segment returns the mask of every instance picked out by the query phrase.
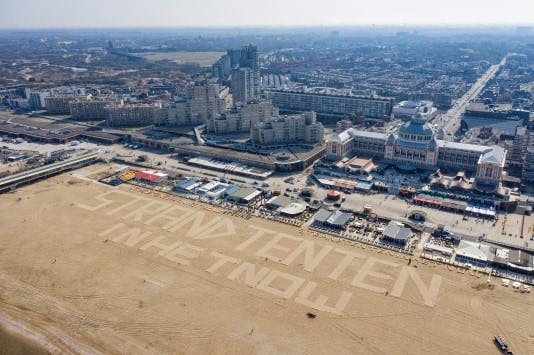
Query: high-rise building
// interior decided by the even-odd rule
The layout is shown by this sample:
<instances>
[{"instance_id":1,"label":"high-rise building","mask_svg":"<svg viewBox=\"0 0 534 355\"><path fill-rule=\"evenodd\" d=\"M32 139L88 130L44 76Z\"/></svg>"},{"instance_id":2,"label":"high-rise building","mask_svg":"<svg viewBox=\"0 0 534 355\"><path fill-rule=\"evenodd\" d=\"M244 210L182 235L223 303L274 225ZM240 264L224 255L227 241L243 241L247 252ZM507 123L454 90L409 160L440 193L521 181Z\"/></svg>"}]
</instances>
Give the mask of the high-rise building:
<instances>
[{"instance_id":1,"label":"high-rise building","mask_svg":"<svg viewBox=\"0 0 534 355\"><path fill-rule=\"evenodd\" d=\"M248 45L239 50L229 49L226 55L222 56L212 67L212 75L217 78L222 82L226 82L231 74L231 87L235 102L247 103L249 101L259 99L261 92L261 76L258 52L256 46Z\"/></svg>"},{"instance_id":2,"label":"high-rise building","mask_svg":"<svg viewBox=\"0 0 534 355\"><path fill-rule=\"evenodd\" d=\"M256 99L260 96L255 96L254 89L254 76L253 72L251 68L243 67L236 67L232 72L232 77L231 86L233 97L234 102L239 103L246 103L254 99Z\"/></svg>"},{"instance_id":3,"label":"high-rise building","mask_svg":"<svg viewBox=\"0 0 534 355\"><path fill-rule=\"evenodd\" d=\"M222 82L226 81L230 75L232 70L237 66L249 66L249 64L242 64L245 63L250 63L252 59L246 59L242 62L243 49L228 49L226 54L222 56L219 60L212 65L212 75L217 78ZM255 56L252 54L245 54L245 58L250 58ZM257 58L257 52L256 55ZM259 68L259 62L258 65Z\"/></svg>"},{"instance_id":4,"label":"high-rise building","mask_svg":"<svg viewBox=\"0 0 534 355\"><path fill-rule=\"evenodd\" d=\"M322 143L324 136L324 126L316 120L316 115L314 111L301 114L286 116L282 116L270 118L267 122L258 123L251 131L251 139L255 144L272 146L294 144L302 143L313 144Z\"/></svg>"},{"instance_id":5,"label":"high-rise building","mask_svg":"<svg viewBox=\"0 0 534 355\"><path fill-rule=\"evenodd\" d=\"M45 107L45 98L50 96L50 93L45 91L46 92L30 92L29 97L29 103L32 109L36 110L41 109Z\"/></svg>"},{"instance_id":6,"label":"high-rise building","mask_svg":"<svg viewBox=\"0 0 534 355\"><path fill-rule=\"evenodd\" d=\"M526 126L518 126L515 131L515 136L513 141L513 145L509 148L509 154L507 157L507 171L509 175L517 177L521 177L523 169L524 161L527 151L529 147L534 147L534 132L528 131Z\"/></svg>"},{"instance_id":7,"label":"high-rise building","mask_svg":"<svg viewBox=\"0 0 534 355\"><path fill-rule=\"evenodd\" d=\"M160 125L175 126L192 125L205 124L206 120L214 116L223 113L226 107L226 103L225 99L221 97L221 91L219 85L215 84L204 84L191 85L187 90L186 95L180 100L171 105L169 105L164 108L162 116L157 119L156 124Z\"/></svg>"},{"instance_id":8,"label":"high-rise building","mask_svg":"<svg viewBox=\"0 0 534 355\"><path fill-rule=\"evenodd\" d=\"M239 64L241 68L250 68L252 76L251 78L252 84L252 99L259 98L261 91L261 77L259 59L257 48L251 44L244 47L241 51L241 58Z\"/></svg>"}]
</instances>

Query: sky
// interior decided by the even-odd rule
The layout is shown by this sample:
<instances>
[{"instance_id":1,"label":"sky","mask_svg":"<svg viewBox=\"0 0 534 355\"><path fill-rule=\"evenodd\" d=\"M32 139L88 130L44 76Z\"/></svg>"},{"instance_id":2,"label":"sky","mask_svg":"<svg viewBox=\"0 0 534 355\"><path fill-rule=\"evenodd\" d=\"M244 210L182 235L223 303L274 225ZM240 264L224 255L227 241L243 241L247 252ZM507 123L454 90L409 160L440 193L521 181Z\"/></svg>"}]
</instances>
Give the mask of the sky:
<instances>
[{"instance_id":1,"label":"sky","mask_svg":"<svg viewBox=\"0 0 534 355\"><path fill-rule=\"evenodd\" d=\"M151 0L0 0L0 28L30 29L35 28L117 28L132 27L253 27L276 26L325 26L376 25L474 25L482 24L491 25L534 25L534 0L348 0Z\"/></svg>"}]
</instances>

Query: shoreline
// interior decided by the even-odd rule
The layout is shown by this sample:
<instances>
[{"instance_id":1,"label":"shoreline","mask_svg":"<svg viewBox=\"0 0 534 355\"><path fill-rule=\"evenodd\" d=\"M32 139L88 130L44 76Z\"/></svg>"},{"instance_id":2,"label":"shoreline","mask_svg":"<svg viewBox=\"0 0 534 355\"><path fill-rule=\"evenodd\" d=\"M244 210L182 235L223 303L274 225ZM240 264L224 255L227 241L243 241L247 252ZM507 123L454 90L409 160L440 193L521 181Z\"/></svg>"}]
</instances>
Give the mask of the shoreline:
<instances>
[{"instance_id":1,"label":"shoreline","mask_svg":"<svg viewBox=\"0 0 534 355\"><path fill-rule=\"evenodd\" d=\"M10 354L36 354L34 355L57 353L62 353L63 351L50 342L44 335L35 331L35 329L30 329L23 321L15 319L6 313L0 313L0 347Z\"/></svg>"}]
</instances>

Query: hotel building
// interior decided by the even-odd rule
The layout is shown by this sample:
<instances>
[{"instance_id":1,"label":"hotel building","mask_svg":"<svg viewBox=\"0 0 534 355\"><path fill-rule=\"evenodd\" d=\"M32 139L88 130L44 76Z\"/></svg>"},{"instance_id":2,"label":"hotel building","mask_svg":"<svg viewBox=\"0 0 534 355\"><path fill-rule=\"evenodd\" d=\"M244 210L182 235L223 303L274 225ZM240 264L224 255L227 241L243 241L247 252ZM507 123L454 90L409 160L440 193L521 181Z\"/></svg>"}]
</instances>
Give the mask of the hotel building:
<instances>
[{"instance_id":1,"label":"hotel building","mask_svg":"<svg viewBox=\"0 0 534 355\"><path fill-rule=\"evenodd\" d=\"M377 159L388 163L392 163L404 168L413 168L434 169L438 168L459 170L472 172L476 174L475 180L478 188L485 190L493 190L498 187L501 180L507 151L499 146L485 146L452 142L436 139L434 131L420 115L403 125L397 134L388 134L372 132L360 131L351 128L330 138L327 142L326 156L332 159L340 159L346 156L360 155Z\"/></svg>"}]
</instances>

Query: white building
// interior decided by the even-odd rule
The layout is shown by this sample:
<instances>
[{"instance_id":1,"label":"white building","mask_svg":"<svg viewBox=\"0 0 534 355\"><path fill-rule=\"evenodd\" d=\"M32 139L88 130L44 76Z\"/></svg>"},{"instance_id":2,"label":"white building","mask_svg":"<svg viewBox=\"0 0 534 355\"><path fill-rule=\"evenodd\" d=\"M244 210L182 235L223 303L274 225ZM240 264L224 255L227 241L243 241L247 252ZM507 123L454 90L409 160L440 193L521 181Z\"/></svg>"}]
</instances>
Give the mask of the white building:
<instances>
[{"instance_id":1,"label":"white building","mask_svg":"<svg viewBox=\"0 0 534 355\"><path fill-rule=\"evenodd\" d=\"M324 134L324 128L322 124L317 121L315 112L311 111L306 113L297 115L273 117L266 122L258 123L251 131L251 139L254 143L262 145L281 145L301 143L317 144L323 142Z\"/></svg>"},{"instance_id":2,"label":"white building","mask_svg":"<svg viewBox=\"0 0 534 355\"><path fill-rule=\"evenodd\" d=\"M359 113L363 114L367 118L381 119L391 115L393 104L393 98L373 97L365 97L350 95L337 95L318 93L311 89L303 91L265 90L266 97L282 110L290 112L304 112L312 110L323 116L342 117Z\"/></svg>"},{"instance_id":3,"label":"white building","mask_svg":"<svg viewBox=\"0 0 534 355\"><path fill-rule=\"evenodd\" d=\"M223 112L226 108L226 102L223 97L227 91L215 84L201 84L199 85L194 85L188 88L185 96L181 99L173 104L165 106L161 116L155 123L159 125L173 126L198 125L206 123L206 120Z\"/></svg>"},{"instance_id":4,"label":"white building","mask_svg":"<svg viewBox=\"0 0 534 355\"><path fill-rule=\"evenodd\" d=\"M256 126L258 123L266 121L272 117L280 115L279 114L278 108L273 106L269 101L260 101L256 102L252 102L245 105L239 105L232 109L227 111L222 114L208 118L207 123L207 129L208 133L217 134L244 133L249 133L252 127Z\"/></svg>"},{"instance_id":5,"label":"white building","mask_svg":"<svg viewBox=\"0 0 534 355\"><path fill-rule=\"evenodd\" d=\"M403 101L393 107L392 114L393 118L407 120L411 119L418 115L422 116L426 120L432 117L437 113L437 109L433 105L432 101L426 101L423 100L419 101Z\"/></svg>"},{"instance_id":6,"label":"white building","mask_svg":"<svg viewBox=\"0 0 534 355\"><path fill-rule=\"evenodd\" d=\"M326 155L332 159L339 159L356 154L382 160L404 166L410 166L429 169L439 168L448 168L476 172L476 180L477 188L485 190L493 190L498 187L501 179L507 151L499 146L485 146L445 141L436 139L435 134L430 125L426 123L422 117L419 115L403 125L397 135L362 131L352 129L352 128L331 137L327 142Z\"/></svg>"}]
</instances>

